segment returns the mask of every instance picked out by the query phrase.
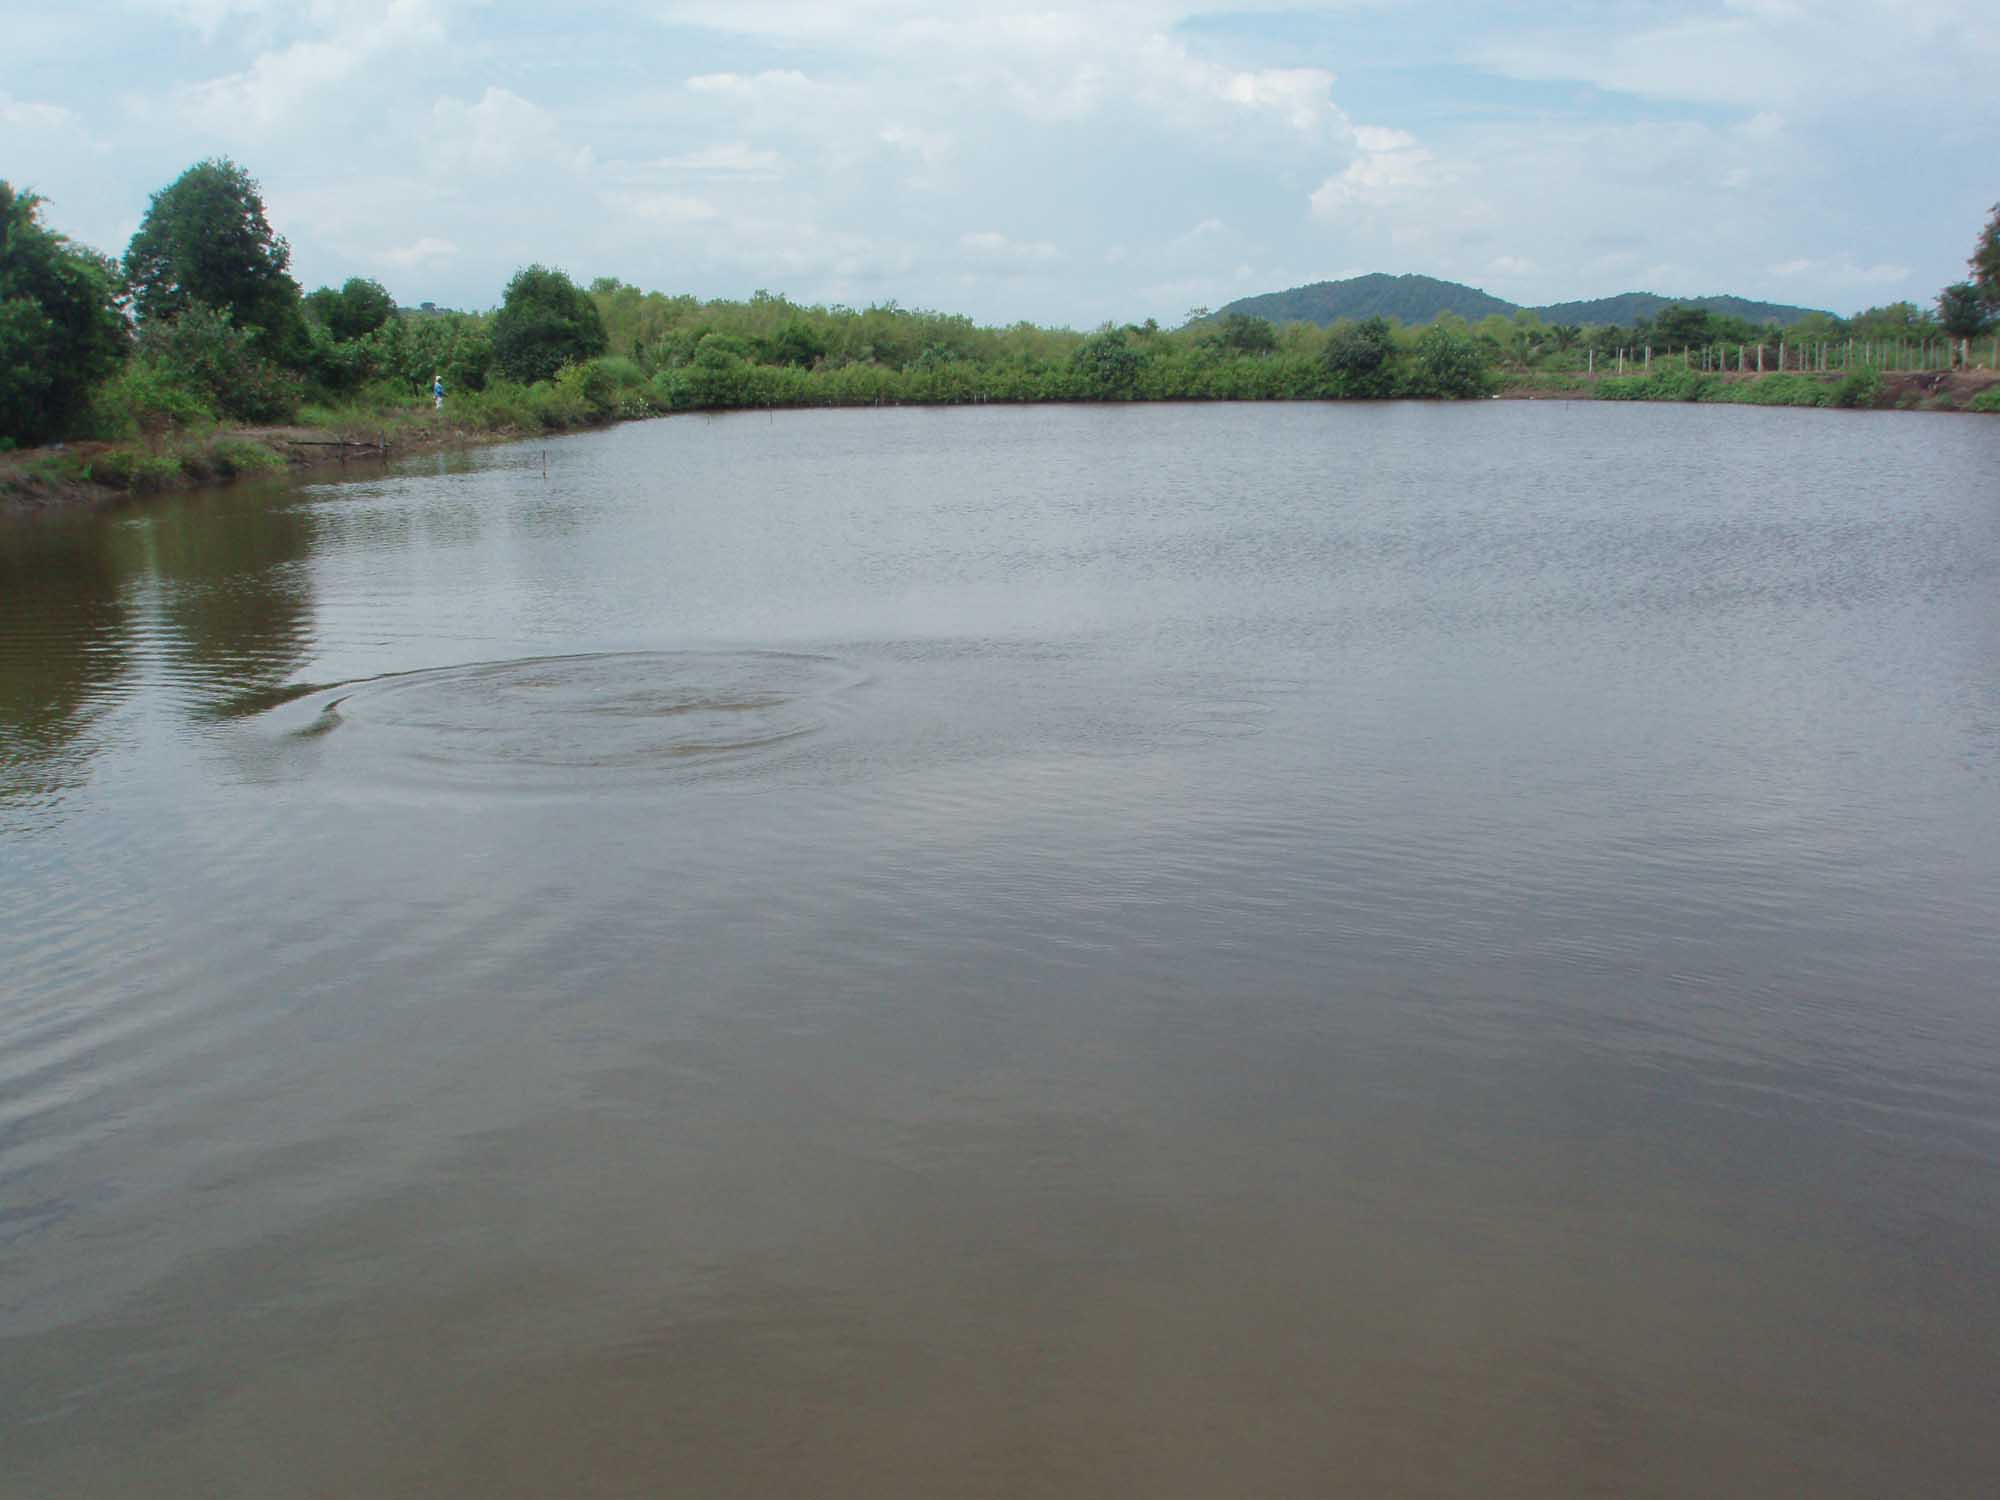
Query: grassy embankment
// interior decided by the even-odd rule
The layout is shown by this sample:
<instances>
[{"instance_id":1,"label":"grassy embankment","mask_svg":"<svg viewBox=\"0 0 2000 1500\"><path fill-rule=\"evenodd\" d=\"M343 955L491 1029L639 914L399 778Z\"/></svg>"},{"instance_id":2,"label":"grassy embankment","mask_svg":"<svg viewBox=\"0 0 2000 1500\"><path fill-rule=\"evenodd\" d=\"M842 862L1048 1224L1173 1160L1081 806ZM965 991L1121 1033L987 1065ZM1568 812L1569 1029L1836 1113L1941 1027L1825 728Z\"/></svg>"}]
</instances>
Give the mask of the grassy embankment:
<instances>
[{"instance_id":1,"label":"grassy embankment","mask_svg":"<svg viewBox=\"0 0 2000 1500\"><path fill-rule=\"evenodd\" d=\"M1162 360L1133 369L1129 383L1114 393L1073 367L952 361L901 369L866 364L812 369L739 361L646 372L631 359L612 356L567 368L554 380L524 386L501 380L452 396L443 412L385 381L336 404L306 403L289 425L240 427L200 420L171 423L115 441L81 442L59 450L0 454L0 499L30 504L159 491L328 463L377 460L427 449L577 430L666 413L809 406L932 405L996 402L1328 399L1340 396L1312 361L1273 353L1201 360ZM1690 402L2000 413L2000 373L1989 371L1718 374L1663 364L1650 373L1626 376L1505 369L1488 371L1489 389L1509 398Z\"/></svg>"},{"instance_id":2,"label":"grassy embankment","mask_svg":"<svg viewBox=\"0 0 2000 1500\"><path fill-rule=\"evenodd\" d=\"M1501 374L1501 395L1517 399L1584 399L1686 403L1691 402L1825 408L1948 411L2000 413L2000 372L1978 368L1948 372L1887 372L1872 368L1836 373L1713 373L1664 364L1649 374L1616 376L1599 373L1515 371Z\"/></svg>"}]
</instances>

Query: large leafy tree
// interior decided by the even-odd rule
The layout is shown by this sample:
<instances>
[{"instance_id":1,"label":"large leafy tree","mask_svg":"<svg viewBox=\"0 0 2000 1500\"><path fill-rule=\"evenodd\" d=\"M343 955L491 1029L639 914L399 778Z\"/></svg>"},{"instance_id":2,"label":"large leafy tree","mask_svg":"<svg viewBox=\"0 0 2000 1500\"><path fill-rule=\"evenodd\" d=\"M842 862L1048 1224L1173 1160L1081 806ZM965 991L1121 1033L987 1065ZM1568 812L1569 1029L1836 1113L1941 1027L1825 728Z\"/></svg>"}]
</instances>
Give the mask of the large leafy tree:
<instances>
[{"instance_id":1,"label":"large leafy tree","mask_svg":"<svg viewBox=\"0 0 2000 1500\"><path fill-rule=\"evenodd\" d=\"M1225 315L1208 335L1208 342L1220 351L1230 354L1254 355L1274 353L1278 346L1277 330L1269 320L1239 313Z\"/></svg>"},{"instance_id":2,"label":"large leafy tree","mask_svg":"<svg viewBox=\"0 0 2000 1500\"><path fill-rule=\"evenodd\" d=\"M136 314L142 323L171 320L197 304L228 313L234 326L249 335L261 355L293 363L302 356L304 335L299 286L289 274L290 246L268 223L259 187L243 168L225 157L200 162L152 196L145 216L126 253L125 268Z\"/></svg>"},{"instance_id":3,"label":"large leafy tree","mask_svg":"<svg viewBox=\"0 0 2000 1500\"><path fill-rule=\"evenodd\" d=\"M1139 378L1149 358L1149 352L1128 343L1126 331L1107 324L1075 348L1071 356L1071 369L1081 378L1084 394L1095 399L1129 400L1136 396Z\"/></svg>"},{"instance_id":4,"label":"large leafy tree","mask_svg":"<svg viewBox=\"0 0 2000 1500\"><path fill-rule=\"evenodd\" d=\"M1344 320L1333 327L1326 341L1323 358L1327 371L1337 379L1339 394L1360 397L1387 395L1389 387L1389 363L1395 347L1393 331L1387 320L1378 316L1358 322Z\"/></svg>"},{"instance_id":5,"label":"large leafy tree","mask_svg":"<svg viewBox=\"0 0 2000 1500\"><path fill-rule=\"evenodd\" d=\"M564 272L536 264L518 271L506 288L502 307L495 316L491 333L494 361L509 378L523 383L552 378L563 365L604 354L609 343L597 305Z\"/></svg>"},{"instance_id":6,"label":"large leafy tree","mask_svg":"<svg viewBox=\"0 0 2000 1500\"><path fill-rule=\"evenodd\" d=\"M343 342L360 338L383 326L396 311L392 296L381 284L371 279L356 277L347 280L338 291L323 286L305 299L306 310L336 339Z\"/></svg>"},{"instance_id":7,"label":"large leafy tree","mask_svg":"<svg viewBox=\"0 0 2000 1500\"><path fill-rule=\"evenodd\" d=\"M31 444L65 435L77 420L93 386L115 370L127 351L128 331L120 306L120 289L115 266L109 259L76 245L40 224L40 199L0 181L0 436Z\"/></svg>"},{"instance_id":8,"label":"large leafy tree","mask_svg":"<svg viewBox=\"0 0 2000 1500\"><path fill-rule=\"evenodd\" d=\"M1939 322L1947 335L1959 344L1961 358L1969 359L1969 340L1984 331L1989 322L1990 307L1973 283L1960 281L1941 290L1937 300Z\"/></svg>"},{"instance_id":9,"label":"large leafy tree","mask_svg":"<svg viewBox=\"0 0 2000 1500\"><path fill-rule=\"evenodd\" d=\"M1976 244L1969 265L1973 273L1974 284L1987 304L2000 311L2000 203L1996 205Z\"/></svg>"},{"instance_id":10,"label":"large leafy tree","mask_svg":"<svg viewBox=\"0 0 2000 1500\"><path fill-rule=\"evenodd\" d=\"M1945 287L1937 298L1939 321L1946 333L1954 339L1966 339L1981 333L1988 322L1989 311L1976 286L1969 282L1961 282Z\"/></svg>"}]
</instances>

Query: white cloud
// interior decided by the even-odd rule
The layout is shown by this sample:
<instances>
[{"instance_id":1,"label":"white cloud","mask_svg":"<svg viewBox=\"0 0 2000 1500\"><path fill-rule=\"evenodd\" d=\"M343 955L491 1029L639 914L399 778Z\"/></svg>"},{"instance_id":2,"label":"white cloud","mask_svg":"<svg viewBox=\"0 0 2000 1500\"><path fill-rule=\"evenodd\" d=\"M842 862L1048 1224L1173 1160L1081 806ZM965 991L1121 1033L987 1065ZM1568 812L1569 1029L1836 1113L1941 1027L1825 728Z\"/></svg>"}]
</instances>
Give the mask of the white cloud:
<instances>
[{"instance_id":1,"label":"white cloud","mask_svg":"<svg viewBox=\"0 0 2000 1500\"><path fill-rule=\"evenodd\" d=\"M1060 253L1055 245L1046 241L1017 241L993 230L961 234L958 247L967 256L977 261L1018 266L1046 264L1060 259Z\"/></svg>"},{"instance_id":2,"label":"white cloud","mask_svg":"<svg viewBox=\"0 0 2000 1500\"><path fill-rule=\"evenodd\" d=\"M279 51L262 55L244 72L204 82L181 91L180 108L187 121L217 131L245 129L267 130L290 120L302 103L328 86L344 80L362 65L367 53L360 47L331 41L297 42Z\"/></svg>"},{"instance_id":3,"label":"white cloud","mask_svg":"<svg viewBox=\"0 0 2000 1500\"><path fill-rule=\"evenodd\" d=\"M1450 175L1440 171L1433 152L1417 144L1415 138L1398 130L1364 126L1355 128L1354 135L1358 153L1340 174L1326 179L1309 195L1310 211L1315 218L1326 221L1339 221L1373 214L1412 203L1419 194L1436 186Z\"/></svg>"},{"instance_id":4,"label":"white cloud","mask_svg":"<svg viewBox=\"0 0 2000 1500\"><path fill-rule=\"evenodd\" d=\"M453 178L469 175L500 175L532 164L588 167L587 149L564 146L559 122L551 112L498 86L487 88L475 105L456 98L439 98L432 107L430 127L421 145L428 161L435 172Z\"/></svg>"},{"instance_id":5,"label":"white cloud","mask_svg":"<svg viewBox=\"0 0 2000 1500\"><path fill-rule=\"evenodd\" d=\"M858 293L1008 320L1123 321L1362 270L1428 271L1538 301L1632 289L1743 293L1834 307L1930 294L1957 276L1991 199L1991 140L2000 139L2000 14L1981 0L1935 0L1915 12L1877 0L1685 0L1514 10L1441 0L1419 13L1370 0L1364 26L1330 23L1310 46L1262 0L996 0L976 6L909 0L622 0L565 14L560 46L535 16L470 0L84 0L9 17L0 111L9 178L49 195L64 233L112 246L177 169L208 154L231 154L258 178L307 285L380 269L398 293L481 307L530 259L713 296L765 285L811 299ZM1584 85L1527 91L1494 75ZM1347 88L1378 101L1357 126Z\"/></svg>"},{"instance_id":6,"label":"white cloud","mask_svg":"<svg viewBox=\"0 0 2000 1500\"><path fill-rule=\"evenodd\" d=\"M1845 287L1889 286L1903 281L1911 274L1908 266L1894 263L1858 264L1850 255L1834 259L1795 258L1770 266L1769 274L1784 279L1809 279L1823 285Z\"/></svg>"},{"instance_id":7,"label":"white cloud","mask_svg":"<svg viewBox=\"0 0 2000 1500\"><path fill-rule=\"evenodd\" d=\"M408 269L435 266L449 261L458 255L458 246L450 240L426 235L409 245L382 252L380 259L390 265Z\"/></svg>"},{"instance_id":8,"label":"white cloud","mask_svg":"<svg viewBox=\"0 0 2000 1500\"><path fill-rule=\"evenodd\" d=\"M349 0L342 4L315 3L306 7L306 23L315 34L260 53L245 70L177 88L175 97L179 114L190 125L217 133L266 132L294 124L308 110L378 55L439 42L445 30L431 0ZM272 9L217 0L195 0L171 8L207 35L235 13Z\"/></svg>"},{"instance_id":9,"label":"white cloud","mask_svg":"<svg viewBox=\"0 0 2000 1500\"><path fill-rule=\"evenodd\" d=\"M601 200L606 206L660 226L676 227L703 223L717 218L717 208L707 200L682 194L641 191L626 191L603 194Z\"/></svg>"},{"instance_id":10,"label":"white cloud","mask_svg":"<svg viewBox=\"0 0 2000 1500\"><path fill-rule=\"evenodd\" d=\"M78 116L72 111L62 106L28 101L18 101L6 96L0 96L0 123L14 129L44 131L75 130L81 125Z\"/></svg>"},{"instance_id":11,"label":"white cloud","mask_svg":"<svg viewBox=\"0 0 2000 1500\"><path fill-rule=\"evenodd\" d=\"M739 141L726 141L704 146L677 156L663 158L645 165L670 171L706 175L742 177L770 177L778 175L782 160L775 151L756 148Z\"/></svg>"},{"instance_id":12,"label":"white cloud","mask_svg":"<svg viewBox=\"0 0 2000 1500\"><path fill-rule=\"evenodd\" d=\"M1941 3L1915 9L1874 0L1815 0L1810 6L1778 0L1690 0L1657 24L1633 23L1644 11L1610 6L1572 12L1572 19L1487 41L1474 47L1473 58L1519 78L1572 80L1643 97L1769 110L1776 106L1823 115L1850 112L1861 102L1887 99L1903 105L1932 96L1937 89L1991 74L2000 57L2000 24L1985 5Z\"/></svg>"},{"instance_id":13,"label":"white cloud","mask_svg":"<svg viewBox=\"0 0 2000 1500\"><path fill-rule=\"evenodd\" d=\"M953 149L954 138L949 132L930 130L902 123L896 123L884 127L879 133L879 138L884 144L914 156L929 166L938 166L948 159Z\"/></svg>"}]
</instances>

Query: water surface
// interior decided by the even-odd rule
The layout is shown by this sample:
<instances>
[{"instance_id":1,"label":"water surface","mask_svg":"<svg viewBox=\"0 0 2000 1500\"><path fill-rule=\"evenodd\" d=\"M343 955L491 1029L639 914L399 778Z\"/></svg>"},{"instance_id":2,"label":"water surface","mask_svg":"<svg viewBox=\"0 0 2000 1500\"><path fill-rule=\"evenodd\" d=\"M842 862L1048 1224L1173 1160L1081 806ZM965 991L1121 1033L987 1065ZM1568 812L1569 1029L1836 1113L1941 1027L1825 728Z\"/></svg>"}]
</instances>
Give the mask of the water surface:
<instances>
[{"instance_id":1,"label":"water surface","mask_svg":"<svg viewBox=\"0 0 2000 1500\"><path fill-rule=\"evenodd\" d=\"M1989 1494L2000 1462L2000 625L2000 423L1913 415L1504 403L842 412L673 419L295 487L255 486L0 527L0 1489L25 1496L551 1495L1094 1496Z\"/></svg>"}]
</instances>

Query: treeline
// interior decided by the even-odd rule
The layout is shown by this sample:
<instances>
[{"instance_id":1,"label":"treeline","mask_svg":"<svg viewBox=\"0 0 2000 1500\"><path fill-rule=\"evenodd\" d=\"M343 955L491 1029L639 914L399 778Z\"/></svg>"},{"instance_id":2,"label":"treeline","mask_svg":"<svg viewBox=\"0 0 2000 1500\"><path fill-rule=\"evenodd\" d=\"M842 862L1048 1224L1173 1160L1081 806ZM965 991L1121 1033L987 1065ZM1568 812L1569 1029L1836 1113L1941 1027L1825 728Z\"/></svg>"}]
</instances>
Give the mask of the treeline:
<instances>
[{"instance_id":1,"label":"treeline","mask_svg":"<svg viewBox=\"0 0 2000 1500\"><path fill-rule=\"evenodd\" d=\"M1537 312L1525 309L1508 316L1490 315L1467 329L1496 366L1518 371L1604 371L1617 359L1638 360L1648 349L1655 355L1710 352L1709 366L1719 371L1724 350L1731 365L1749 371L1799 369L1802 349L1840 349L1843 369L1848 363L1895 366L1925 349L1929 365L1948 362L1973 363L1975 352L1970 342L1993 332L2000 299L1990 304L1978 286L1965 282L1942 292L1935 310L1904 301L1872 308L1847 319L1816 312L1787 325L1754 322L1681 303L1630 324L1585 325L1545 322Z\"/></svg>"}]
</instances>

